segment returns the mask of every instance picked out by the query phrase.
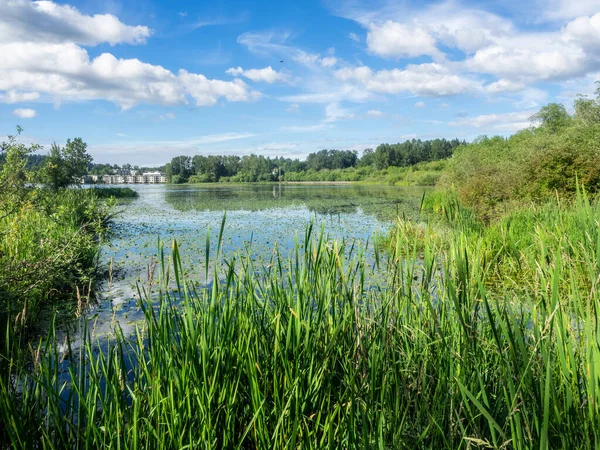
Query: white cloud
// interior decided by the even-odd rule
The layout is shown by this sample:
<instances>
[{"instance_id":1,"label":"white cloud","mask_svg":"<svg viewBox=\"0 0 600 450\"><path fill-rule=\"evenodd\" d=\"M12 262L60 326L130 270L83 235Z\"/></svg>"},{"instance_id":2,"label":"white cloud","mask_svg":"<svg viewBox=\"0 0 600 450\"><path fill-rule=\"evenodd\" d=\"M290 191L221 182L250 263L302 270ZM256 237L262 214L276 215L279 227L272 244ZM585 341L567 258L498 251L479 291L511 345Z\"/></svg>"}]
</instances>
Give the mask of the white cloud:
<instances>
[{"instance_id":1,"label":"white cloud","mask_svg":"<svg viewBox=\"0 0 600 450\"><path fill-rule=\"evenodd\" d=\"M24 109L18 108L13 111L14 115L23 119L29 119L35 117L37 113L34 109Z\"/></svg>"},{"instance_id":2,"label":"white cloud","mask_svg":"<svg viewBox=\"0 0 600 450\"><path fill-rule=\"evenodd\" d=\"M426 106L424 102L420 101L418 103L417 101L414 105L415 108L424 108Z\"/></svg>"},{"instance_id":3,"label":"white cloud","mask_svg":"<svg viewBox=\"0 0 600 450\"><path fill-rule=\"evenodd\" d=\"M3 95L0 93L0 102L11 104L16 103L32 101L39 99L40 96L38 92L19 92L12 90Z\"/></svg>"},{"instance_id":4,"label":"white cloud","mask_svg":"<svg viewBox=\"0 0 600 450\"><path fill-rule=\"evenodd\" d=\"M305 52L301 50L296 49L295 54L292 59L297 62L305 66L309 67L319 66L325 68L332 67L336 65L338 61L336 57L330 56L323 57L319 54Z\"/></svg>"},{"instance_id":5,"label":"white cloud","mask_svg":"<svg viewBox=\"0 0 600 450\"><path fill-rule=\"evenodd\" d=\"M474 117L468 117L449 123L450 126L459 127L466 127L483 128L501 131L514 132L531 126L529 119L536 111L520 111L510 113L482 115Z\"/></svg>"},{"instance_id":6,"label":"white cloud","mask_svg":"<svg viewBox=\"0 0 600 450\"><path fill-rule=\"evenodd\" d=\"M337 64L337 58L333 57L325 57L320 60L321 67L331 67Z\"/></svg>"},{"instance_id":7,"label":"white cloud","mask_svg":"<svg viewBox=\"0 0 600 450\"><path fill-rule=\"evenodd\" d=\"M300 111L300 107L299 104L295 103L289 105L289 107L285 110L291 113L296 113Z\"/></svg>"},{"instance_id":8,"label":"white cloud","mask_svg":"<svg viewBox=\"0 0 600 450\"><path fill-rule=\"evenodd\" d=\"M541 81L560 82L596 72L600 69L600 0L536 0L536 14L532 21L557 20L543 29L521 30L508 18L483 10L479 3L471 2L472 6L453 0L443 0L429 5L413 5L409 2L385 2L377 9L373 9L372 3L350 2L343 3L336 11L339 15L356 21L367 30L367 45L372 53L383 57L402 58L429 56L462 77L471 72L497 77L485 89L486 93L516 92L532 86ZM465 53L461 61L456 54L448 55L441 52L449 47ZM515 9L515 17L525 9L531 11L530 6Z\"/></svg>"},{"instance_id":9,"label":"white cloud","mask_svg":"<svg viewBox=\"0 0 600 450\"><path fill-rule=\"evenodd\" d=\"M249 91L247 85L241 80L237 79L232 82L206 79L205 75L189 73L184 70L179 70L178 78L188 94L195 100L196 105L201 106L210 106L215 105L219 98L223 97L229 101L251 101L260 98L260 93L253 91Z\"/></svg>"},{"instance_id":10,"label":"white cloud","mask_svg":"<svg viewBox=\"0 0 600 450\"><path fill-rule=\"evenodd\" d=\"M107 100L127 109L142 103L165 105L187 104L190 97L199 105L214 105L220 97L232 101L250 101L260 96L240 80L231 81L211 80L199 74L191 74L183 69L177 75L161 66L145 63L137 59L119 59L109 53L103 53L91 59L87 50L79 45L86 45L127 43L132 44L142 43L151 34L147 27L125 25L112 15L102 14L92 16L84 15L71 6L56 4L52 2L31 2L27 0L6 0L0 3L0 101L12 103L41 99L59 104L64 101Z\"/></svg>"},{"instance_id":11,"label":"white cloud","mask_svg":"<svg viewBox=\"0 0 600 450\"><path fill-rule=\"evenodd\" d=\"M344 119L350 119L356 116L346 109L341 107L338 103L332 103L327 105L325 109L325 117L324 122L327 123L333 122Z\"/></svg>"},{"instance_id":12,"label":"white cloud","mask_svg":"<svg viewBox=\"0 0 600 450\"><path fill-rule=\"evenodd\" d=\"M352 81L362 84L367 90L378 93L391 94L397 94L402 92L425 96L445 96L479 91L481 87L479 82L453 73L445 66L435 63L416 65L408 65L404 70L398 69L373 71L367 66L341 69L335 72L336 77L343 81Z\"/></svg>"},{"instance_id":13,"label":"white cloud","mask_svg":"<svg viewBox=\"0 0 600 450\"><path fill-rule=\"evenodd\" d=\"M360 43L360 39L358 35L352 32L350 33L349 33L348 37L352 40L357 43Z\"/></svg>"},{"instance_id":14,"label":"white cloud","mask_svg":"<svg viewBox=\"0 0 600 450\"><path fill-rule=\"evenodd\" d=\"M423 55L437 56L441 55L436 46L436 40L426 29L419 25L413 24L404 24L388 21L380 25L370 24L366 40L369 50L375 54L386 57L393 57L397 58L406 57L415 57Z\"/></svg>"},{"instance_id":15,"label":"white cloud","mask_svg":"<svg viewBox=\"0 0 600 450\"><path fill-rule=\"evenodd\" d=\"M188 16L188 15L187 11L184 11L176 13L182 18L184 18Z\"/></svg>"},{"instance_id":16,"label":"white cloud","mask_svg":"<svg viewBox=\"0 0 600 450\"><path fill-rule=\"evenodd\" d=\"M504 79L499 80L490 84L485 86L485 90L491 93L509 92L513 92L523 90L527 86L523 82Z\"/></svg>"},{"instance_id":17,"label":"white cloud","mask_svg":"<svg viewBox=\"0 0 600 450\"><path fill-rule=\"evenodd\" d=\"M277 82L284 82L288 81L288 77L284 74L275 70L270 66L268 66L262 69L253 69L245 70L241 67L238 66L237 68L231 68L225 71L228 74L234 76L243 76L253 81L258 82L266 82L270 84Z\"/></svg>"},{"instance_id":18,"label":"white cloud","mask_svg":"<svg viewBox=\"0 0 600 450\"><path fill-rule=\"evenodd\" d=\"M590 17L579 17L567 24L562 36L565 41L579 45L584 49L591 51L596 51L600 49L600 12Z\"/></svg>"},{"instance_id":19,"label":"white cloud","mask_svg":"<svg viewBox=\"0 0 600 450\"><path fill-rule=\"evenodd\" d=\"M588 16L597 13L600 9L600 0L538 0L539 6L544 18L551 20L555 20L572 19L581 16Z\"/></svg>"},{"instance_id":20,"label":"white cloud","mask_svg":"<svg viewBox=\"0 0 600 450\"><path fill-rule=\"evenodd\" d=\"M466 61L466 67L473 71L491 74L511 80L526 80L530 81L559 79L582 75L585 71L589 62L588 57L581 48L549 43L543 50L539 50L525 47L494 45L478 51L473 57Z\"/></svg>"},{"instance_id":21,"label":"white cloud","mask_svg":"<svg viewBox=\"0 0 600 450\"><path fill-rule=\"evenodd\" d=\"M369 110L368 112L367 110L367 115L375 117L379 117L384 115L385 114L381 111L377 110Z\"/></svg>"},{"instance_id":22,"label":"white cloud","mask_svg":"<svg viewBox=\"0 0 600 450\"><path fill-rule=\"evenodd\" d=\"M43 43L73 42L84 45L95 45L106 42L113 46L120 43L137 44L143 43L151 34L151 30L145 26L130 26L123 23L116 17L110 14L98 14L91 16L80 13L76 8L68 5L60 5L50 1L10 0L3 0L0 4L0 41L8 42L13 41L31 41Z\"/></svg>"}]
</instances>

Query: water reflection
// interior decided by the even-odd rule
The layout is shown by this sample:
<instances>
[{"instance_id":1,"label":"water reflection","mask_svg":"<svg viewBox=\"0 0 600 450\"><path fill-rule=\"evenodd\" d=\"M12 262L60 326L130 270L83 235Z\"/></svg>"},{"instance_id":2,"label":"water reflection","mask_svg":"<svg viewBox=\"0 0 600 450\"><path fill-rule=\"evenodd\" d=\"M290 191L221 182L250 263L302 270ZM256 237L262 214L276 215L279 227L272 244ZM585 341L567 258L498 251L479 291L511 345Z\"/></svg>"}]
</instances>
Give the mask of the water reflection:
<instances>
[{"instance_id":1,"label":"water reflection","mask_svg":"<svg viewBox=\"0 0 600 450\"><path fill-rule=\"evenodd\" d=\"M333 185L329 186L311 185L293 185L277 184L273 185L193 186L169 186L165 192L165 201L174 209L180 211L237 211L259 211L276 208L283 209L298 207L305 207L310 212L323 215L348 214L363 214L372 215L380 221L389 221L399 214L414 215L424 188L383 186L353 185Z\"/></svg>"}]
</instances>

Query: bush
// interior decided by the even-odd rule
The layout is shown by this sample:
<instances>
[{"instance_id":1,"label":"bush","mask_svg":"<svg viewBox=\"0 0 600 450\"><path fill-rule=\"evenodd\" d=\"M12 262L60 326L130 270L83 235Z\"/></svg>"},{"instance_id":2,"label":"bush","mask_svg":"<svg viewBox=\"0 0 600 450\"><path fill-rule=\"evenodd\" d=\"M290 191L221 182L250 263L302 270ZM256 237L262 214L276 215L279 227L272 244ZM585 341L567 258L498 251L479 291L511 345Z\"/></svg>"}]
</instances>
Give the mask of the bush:
<instances>
[{"instance_id":1,"label":"bush","mask_svg":"<svg viewBox=\"0 0 600 450\"><path fill-rule=\"evenodd\" d=\"M463 203L474 210L483 219L492 220L514 206L532 201L542 203L557 195L563 198L573 198L579 185L591 193L600 191L600 122L590 121L587 108L585 117L576 114L567 119L561 114L534 116L543 118L540 127L523 130L507 139L502 137L481 138L456 150L439 182L440 186L447 188L454 187ZM542 111L561 111L562 109L544 107ZM590 106L600 110L600 103Z\"/></svg>"}]
</instances>

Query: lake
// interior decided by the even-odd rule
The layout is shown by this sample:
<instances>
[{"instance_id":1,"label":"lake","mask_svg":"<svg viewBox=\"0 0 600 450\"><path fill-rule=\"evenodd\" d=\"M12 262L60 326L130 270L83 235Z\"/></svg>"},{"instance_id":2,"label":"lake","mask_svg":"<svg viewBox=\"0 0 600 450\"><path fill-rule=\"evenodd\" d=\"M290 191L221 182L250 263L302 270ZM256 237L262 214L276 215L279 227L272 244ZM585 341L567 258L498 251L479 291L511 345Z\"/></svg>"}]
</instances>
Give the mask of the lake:
<instances>
[{"instance_id":1,"label":"lake","mask_svg":"<svg viewBox=\"0 0 600 450\"><path fill-rule=\"evenodd\" d=\"M137 305L137 286L147 284L149 264L157 258L158 240L162 240L169 251L173 239L177 240L188 279L200 284L213 282L205 279L206 237L209 229L211 237L211 253L215 252L219 230L225 213L226 217L222 245L225 257L239 251L247 251L258 264L267 264L275 246L283 256L293 248L297 239L301 244L307 226L312 221L317 232L322 228L331 239L340 239L363 246L377 234L382 235L388 231L394 218L398 216L416 217L421 199L426 188L360 185L295 185L275 184L263 185L241 184L225 185L128 185L139 193L139 197L119 207L120 211L114 222L109 242L102 247L102 261L107 267L113 265L112 282L105 282L100 289L97 306L90 311L96 322L96 332L110 332L111 322L118 321L126 333L142 317Z\"/></svg>"}]
</instances>

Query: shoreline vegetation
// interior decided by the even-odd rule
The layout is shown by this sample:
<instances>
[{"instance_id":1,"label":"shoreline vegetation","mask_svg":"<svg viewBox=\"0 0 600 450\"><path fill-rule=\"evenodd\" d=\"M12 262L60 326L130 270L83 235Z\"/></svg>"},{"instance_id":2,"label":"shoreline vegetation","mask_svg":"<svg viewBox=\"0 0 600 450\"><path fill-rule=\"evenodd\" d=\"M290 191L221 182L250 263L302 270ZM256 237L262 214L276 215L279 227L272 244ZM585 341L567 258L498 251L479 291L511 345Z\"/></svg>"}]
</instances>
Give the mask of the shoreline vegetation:
<instances>
[{"instance_id":1,"label":"shoreline vegetation","mask_svg":"<svg viewBox=\"0 0 600 450\"><path fill-rule=\"evenodd\" d=\"M75 332L83 341L77 348L58 342L54 326L39 344L24 352L19 328L7 327L0 368L0 444L20 448L197 448L577 448L592 449L600 447L600 225L600 98L578 97L571 114L560 104L545 105L532 119L535 125L508 138L484 137L452 149L452 158L420 163L435 168L437 189L421 199L422 221L397 220L386 241L374 247L374 262L367 261L365 248L330 239L310 225L289 259L275 249L268 265L257 267L247 249L226 258L219 249L227 230L225 217L217 239L216 261L226 261L209 269L210 230L206 235L206 251L196 257L206 260L206 279L223 280L203 287L186 278L177 242L159 244L157 270L148 281L160 289L156 298L149 295L151 285L137 284L144 319L129 337L116 325L113 336L100 342L92 323L81 314ZM390 165L375 170L385 183L412 169ZM369 280L368 271L377 269L385 279L373 285ZM358 172L361 167L332 169L336 174ZM389 156L401 154L390 146ZM190 173L186 181L200 181Z\"/></svg>"},{"instance_id":2,"label":"shoreline vegetation","mask_svg":"<svg viewBox=\"0 0 600 450\"><path fill-rule=\"evenodd\" d=\"M42 314L51 315L56 304L61 302L72 311L74 298L92 295L100 269L98 260L100 245L105 236L113 216L117 198L132 198L138 194L130 188L71 188L86 170L91 159L86 151L86 144L80 139L68 140L65 148L54 144L43 165L34 172L27 167L28 158L40 147L18 144L17 137L22 131L18 127L16 136L11 136L1 145L0 186L0 313L0 328L5 331L14 326L29 332L34 330ZM4 344L7 335L3 332L0 336L0 347L4 356ZM1 360L0 369L4 368L5 361Z\"/></svg>"}]
</instances>

